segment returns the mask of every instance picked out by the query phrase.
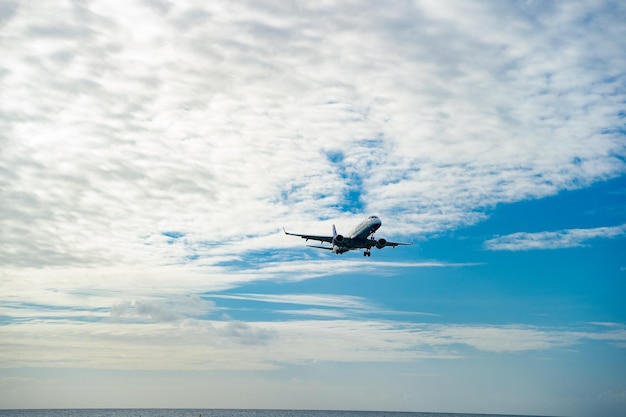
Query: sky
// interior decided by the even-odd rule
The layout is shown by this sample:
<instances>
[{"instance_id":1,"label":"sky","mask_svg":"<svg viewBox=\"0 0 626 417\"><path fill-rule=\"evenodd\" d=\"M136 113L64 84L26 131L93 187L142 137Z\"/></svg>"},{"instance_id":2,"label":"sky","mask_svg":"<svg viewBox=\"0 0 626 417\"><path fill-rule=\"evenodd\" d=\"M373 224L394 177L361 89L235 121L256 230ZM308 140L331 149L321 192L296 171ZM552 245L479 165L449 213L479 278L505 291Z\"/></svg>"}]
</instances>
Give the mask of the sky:
<instances>
[{"instance_id":1,"label":"sky","mask_svg":"<svg viewBox=\"0 0 626 417\"><path fill-rule=\"evenodd\" d=\"M338 409L603 416L626 416L626 6L620 1L282 1L52 0L47 2L0 0L0 408L162 407ZM330 235L333 223L342 234L373 213L383 221L375 236L414 245L338 255L306 246L306 241L282 232Z\"/></svg>"}]
</instances>

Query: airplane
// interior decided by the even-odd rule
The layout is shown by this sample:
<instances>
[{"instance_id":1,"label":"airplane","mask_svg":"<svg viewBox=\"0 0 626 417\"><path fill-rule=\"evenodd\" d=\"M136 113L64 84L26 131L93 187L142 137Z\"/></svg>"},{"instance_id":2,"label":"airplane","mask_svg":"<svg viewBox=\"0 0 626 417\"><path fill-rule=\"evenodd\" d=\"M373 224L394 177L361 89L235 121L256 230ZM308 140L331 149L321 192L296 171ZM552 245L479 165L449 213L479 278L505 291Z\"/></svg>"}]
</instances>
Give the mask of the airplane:
<instances>
[{"instance_id":1,"label":"airplane","mask_svg":"<svg viewBox=\"0 0 626 417\"><path fill-rule=\"evenodd\" d=\"M333 247L306 245L310 247L329 250L336 254L342 254L351 250L361 249L365 249L363 255L371 257L371 248L374 247L381 249L387 246L395 247L402 245L411 245L411 243L404 243L390 242L383 238L376 239L372 236L380 227L382 223L378 216L372 215L360 223L346 236L337 233L335 225L331 228L333 232L332 236L325 236L289 233L283 228L284 233L288 235L298 236L307 240L315 240L324 243L329 243Z\"/></svg>"}]
</instances>

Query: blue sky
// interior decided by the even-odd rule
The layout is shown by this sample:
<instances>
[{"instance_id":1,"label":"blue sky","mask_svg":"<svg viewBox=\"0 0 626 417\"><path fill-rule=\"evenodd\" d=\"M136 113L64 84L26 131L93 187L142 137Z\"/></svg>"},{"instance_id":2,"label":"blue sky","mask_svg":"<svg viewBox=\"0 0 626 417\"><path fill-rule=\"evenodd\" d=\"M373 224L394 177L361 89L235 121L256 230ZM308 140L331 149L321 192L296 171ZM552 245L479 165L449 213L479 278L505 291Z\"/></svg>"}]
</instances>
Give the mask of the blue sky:
<instances>
[{"instance_id":1,"label":"blue sky","mask_svg":"<svg viewBox=\"0 0 626 417\"><path fill-rule=\"evenodd\" d=\"M626 159L625 123L626 11L620 2L333 2L307 5L285 2L54 1L42 3L0 1L0 335L0 408L131 407L296 408L622 416L626 411ZM340 255L306 247L304 241L281 231L329 235L333 224L344 234L371 213L384 222L376 237L415 243L411 246Z\"/></svg>"}]
</instances>

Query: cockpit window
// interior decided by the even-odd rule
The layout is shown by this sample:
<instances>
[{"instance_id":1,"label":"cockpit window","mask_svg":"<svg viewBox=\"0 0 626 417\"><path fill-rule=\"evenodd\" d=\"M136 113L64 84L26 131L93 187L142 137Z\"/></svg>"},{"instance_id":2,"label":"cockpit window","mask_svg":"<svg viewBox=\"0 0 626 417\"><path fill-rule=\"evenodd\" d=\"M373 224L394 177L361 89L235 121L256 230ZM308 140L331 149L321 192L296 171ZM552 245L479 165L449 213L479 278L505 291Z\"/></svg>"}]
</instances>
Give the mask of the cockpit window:
<instances>
[{"instance_id":1,"label":"cockpit window","mask_svg":"<svg viewBox=\"0 0 626 417\"><path fill-rule=\"evenodd\" d=\"M369 216L369 219L377 219L378 217L379 216L371 215L373 216Z\"/></svg>"}]
</instances>

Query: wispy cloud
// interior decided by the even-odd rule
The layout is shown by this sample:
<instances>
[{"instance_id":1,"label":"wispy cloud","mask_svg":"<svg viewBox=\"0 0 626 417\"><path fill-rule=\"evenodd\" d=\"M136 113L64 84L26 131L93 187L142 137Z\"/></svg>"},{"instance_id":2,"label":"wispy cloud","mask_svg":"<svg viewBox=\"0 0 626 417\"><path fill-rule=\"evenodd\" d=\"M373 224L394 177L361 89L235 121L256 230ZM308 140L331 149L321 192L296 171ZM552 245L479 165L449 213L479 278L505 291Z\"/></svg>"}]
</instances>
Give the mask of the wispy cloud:
<instances>
[{"instance_id":1,"label":"wispy cloud","mask_svg":"<svg viewBox=\"0 0 626 417\"><path fill-rule=\"evenodd\" d=\"M141 321L146 319L159 322L164 321L174 321L189 317L203 316L212 311L215 307L212 302L204 300L197 296L191 297L176 297L164 300L160 299L150 300L125 300L112 306L110 310L110 317L115 320L139 320Z\"/></svg>"},{"instance_id":2,"label":"wispy cloud","mask_svg":"<svg viewBox=\"0 0 626 417\"><path fill-rule=\"evenodd\" d=\"M415 311L396 311L374 303L366 298L348 295L326 294L204 294L203 297L214 299L227 299L245 301L254 301L277 304L272 311L283 314L343 318L358 316L383 316L387 315L402 316L425 316L436 317L440 314ZM316 308L285 309L282 304L298 306L311 306Z\"/></svg>"},{"instance_id":3,"label":"wispy cloud","mask_svg":"<svg viewBox=\"0 0 626 417\"><path fill-rule=\"evenodd\" d=\"M447 359L464 357L474 350L489 352L508 353L562 349L577 345L588 340L601 340L623 345L626 335L623 326L613 329L544 328L521 325L487 326L428 324L367 320L292 320L281 322L256 322L197 320L190 319L176 322L168 321L157 323L85 323L62 321L53 326L37 321L4 326L0 352L0 366L41 366L140 369L191 369L195 370L234 369L269 369L286 365L318 361L359 362L384 362L414 360L422 358ZM173 353L183 351L184 355Z\"/></svg>"},{"instance_id":4,"label":"wispy cloud","mask_svg":"<svg viewBox=\"0 0 626 417\"><path fill-rule=\"evenodd\" d=\"M213 298L232 299L273 303L307 305L330 307L337 307L357 309L367 309L371 307L370 303L361 297L342 295L320 294L220 294L218 295L208 295Z\"/></svg>"},{"instance_id":5,"label":"wispy cloud","mask_svg":"<svg viewBox=\"0 0 626 417\"><path fill-rule=\"evenodd\" d=\"M547 232L529 233L521 232L494 238L489 240L484 243L485 249L496 251L500 250L517 251L530 250L559 249L585 246L587 241L600 238L615 238L624 236L626 233L626 225L622 225L611 227L603 227L588 229L570 229L552 232Z\"/></svg>"},{"instance_id":6,"label":"wispy cloud","mask_svg":"<svg viewBox=\"0 0 626 417\"><path fill-rule=\"evenodd\" d=\"M220 294L220 292L258 281L293 282L359 270L361 274L384 278L393 276L401 269L424 268L450 268L467 267L475 264L435 262L391 262L339 259L280 262L254 262L246 267L240 263L225 266L176 264L157 268L135 267L97 268L44 268L38 269L6 268L0 276L0 283L3 289L4 302L0 306L0 313L7 321L48 317L62 318L89 317L93 320L99 320L111 311L111 317L122 321L145 320L178 320L208 313L215 307L210 302L197 297L201 294L207 294L211 297L333 307L367 308L367 301L357 297L311 294L282 295L260 294Z\"/></svg>"}]
</instances>

